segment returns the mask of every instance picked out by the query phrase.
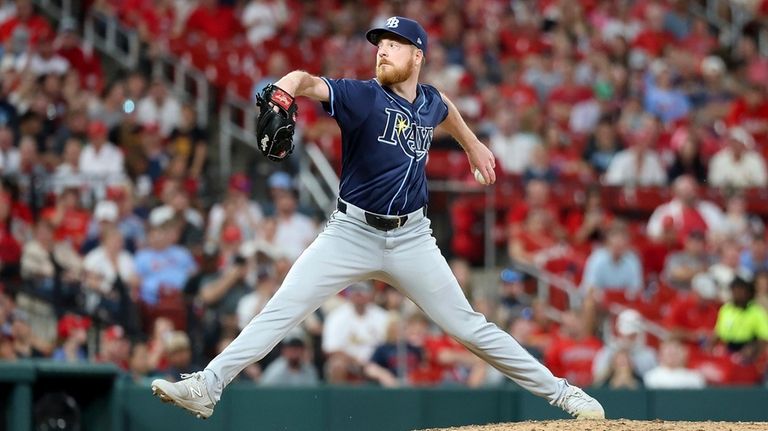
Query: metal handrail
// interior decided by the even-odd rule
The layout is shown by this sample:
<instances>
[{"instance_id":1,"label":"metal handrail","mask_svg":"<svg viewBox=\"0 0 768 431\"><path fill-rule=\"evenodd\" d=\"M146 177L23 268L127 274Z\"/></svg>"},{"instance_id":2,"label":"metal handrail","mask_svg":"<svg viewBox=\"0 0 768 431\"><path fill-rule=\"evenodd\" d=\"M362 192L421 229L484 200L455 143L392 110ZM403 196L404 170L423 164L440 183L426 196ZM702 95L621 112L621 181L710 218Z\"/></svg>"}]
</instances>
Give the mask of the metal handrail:
<instances>
[{"instance_id":1,"label":"metal handrail","mask_svg":"<svg viewBox=\"0 0 768 431\"><path fill-rule=\"evenodd\" d=\"M59 21L65 17L72 17L74 14L72 4L72 0L62 0L58 1L50 0L33 0L36 5L47 13L54 17Z\"/></svg>"},{"instance_id":2,"label":"metal handrail","mask_svg":"<svg viewBox=\"0 0 768 431\"><path fill-rule=\"evenodd\" d=\"M127 69L135 69L139 63L140 51L140 41L137 33L122 26L116 18L108 16L99 12L93 12L88 15L85 22L84 36L85 40L118 63L123 67ZM128 46L123 46L117 41L124 40ZM103 29L104 35L98 30Z\"/></svg>"},{"instance_id":3,"label":"metal handrail","mask_svg":"<svg viewBox=\"0 0 768 431\"><path fill-rule=\"evenodd\" d=\"M210 101L210 85L207 78L201 71L171 55L159 56L154 60L152 74L154 79L160 79L171 85L176 95L188 100L195 100L195 110L197 114L197 122L199 126L204 128L208 126L209 109ZM186 84L191 81L194 85L194 92L190 91Z\"/></svg>"}]
</instances>

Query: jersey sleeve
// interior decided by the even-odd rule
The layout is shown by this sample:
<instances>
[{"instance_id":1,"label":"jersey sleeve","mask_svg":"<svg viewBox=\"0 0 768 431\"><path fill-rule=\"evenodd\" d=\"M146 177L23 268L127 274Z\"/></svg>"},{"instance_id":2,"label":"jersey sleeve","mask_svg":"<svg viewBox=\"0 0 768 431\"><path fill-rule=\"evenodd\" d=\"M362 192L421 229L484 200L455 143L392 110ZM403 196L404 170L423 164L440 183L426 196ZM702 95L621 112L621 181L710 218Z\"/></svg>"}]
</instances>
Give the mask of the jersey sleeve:
<instances>
[{"instance_id":1,"label":"jersey sleeve","mask_svg":"<svg viewBox=\"0 0 768 431\"><path fill-rule=\"evenodd\" d=\"M322 103L323 107L327 113L336 119L342 129L353 129L358 127L368 116L373 106L373 101L375 96L374 89L368 82L348 79L332 79L321 77L328 84L330 96L330 101Z\"/></svg>"},{"instance_id":2,"label":"jersey sleeve","mask_svg":"<svg viewBox=\"0 0 768 431\"><path fill-rule=\"evenodd\" d=\"M430 94L431 97L435 98L437 107L437 118L439 119L437 123L438 124L442 123L448 116L448 108L447 104L443 98L441 94L437 88L427 84L422 84L424 91Z\"/></svg>"}]
</instances>

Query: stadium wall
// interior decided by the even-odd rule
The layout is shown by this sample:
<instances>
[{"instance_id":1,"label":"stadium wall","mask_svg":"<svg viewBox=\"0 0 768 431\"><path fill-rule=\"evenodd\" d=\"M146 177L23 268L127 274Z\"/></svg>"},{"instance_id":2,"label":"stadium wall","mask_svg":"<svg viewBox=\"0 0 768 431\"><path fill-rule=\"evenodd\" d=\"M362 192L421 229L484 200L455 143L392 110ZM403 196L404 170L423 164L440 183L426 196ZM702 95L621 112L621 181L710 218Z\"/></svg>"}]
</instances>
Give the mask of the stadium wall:
<instances>
[{"instance_id":1,"label":"stadium wall","mask_svg":"<svg viewBox=\"0 0 768 431\"><path fill-rule=\"evenodd\" d=\"M180 410L163 404L153 397L147 384L137 384L120 377L113 366L74 366L42 362L32 363L0 364L0 401L4 418L0 423L0 431L32 431L35 418L35 406L43 394L66 392L76 400L82 413L83 431L187 431L198 430L241 431L245 430L340 431L390 431L500 422L565 418L564 412L515 387L493 389L439 388L384 389L373 387L265 388L244 384L234 384L228 388L213 417L206 421L200 421ZM687 420L768 421L768 389L757 387L681 391L622 390L618 391L595 389L590 391L602 402L610 418Z\"/></svg>"}]
</instances>

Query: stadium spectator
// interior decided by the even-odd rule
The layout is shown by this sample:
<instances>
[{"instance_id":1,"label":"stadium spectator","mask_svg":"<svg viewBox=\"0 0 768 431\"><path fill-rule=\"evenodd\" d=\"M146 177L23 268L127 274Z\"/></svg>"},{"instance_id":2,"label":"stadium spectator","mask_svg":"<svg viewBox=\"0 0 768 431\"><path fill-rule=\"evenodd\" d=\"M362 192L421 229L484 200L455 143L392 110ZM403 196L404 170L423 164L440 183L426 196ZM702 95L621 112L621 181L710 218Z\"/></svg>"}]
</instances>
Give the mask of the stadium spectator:
<instances>
[{"instance_id":1,"label":"stadium spectator","mask_svg":"<svg viewBox=\"0 0 768 431\"><path fill-rule=\"evenodd\" d=\"M221 42L225 42L244 32L233 7L220 5L217 0L200 0L197 5L190 13L185 24L184 33L189 34L197 34L205 38L209 38Z\"/></svg>"},{"instance_id":2,"label":"stadium spectator","mask_svg":"<svg viewBox=\"0 0 768 431\"><path fill-rule=\"evenodd\" d=\"M144 383L149 384L150 382L150 378L154 378L152 369L149 362L147 344L141 341L134 341L130 347L130 353L128 362L129 366L128 372L130 377L135 383L140 384Z\"/></svg>"},{"instance_id":3,"label":"stadium spectator","mask_svg":"<svg viewBox=\"0 0 768 431\"><path fill-rule=\"evenodd\" d=\"M86 238L87 230L90 220L90 213L81 206L81 191L83 184L78 182L61 184L62 189L60 193L56 198L55 205L46 209L41 213L41 217L49 221L54 227L54 235L56 241L67 241L75 250L79 250Z\"/></svg>"},{"instance_id":4,"label":"stadium spectator","mask_svg":"<svg viewBox=\"0 0 768 431\"><path fill-rule=\"evenodd\" d=\"M753 274L768 271L768 244L766 244L765 232L753 234L749 247L741 252L740 261L740 266Z\"/></svg>"},{"instance_id":5,"label":"stadium spectator","mask_svg":"<svg viewBox=\"0 0 768 431\"><path fill-rule=\"evenodd\" d=\"M693 230L688 233L683 245L683 250L676 252L667 255L664 265L662 276L663 281L673 288L679 291L687 291L691 286L691 280L698 274L707 270L711 263L710 258L707 252L705 235L703 231Z\"/></svg>"},{"instance_id":6,"label":"stadium spectator","mask_svg":"<svg viewBox=\"0 0 768 431\"><path fill-rule=\"evenodd\" d=\"M670 145L675 148L674 158L671 164L667 170L667 174L669 181L673 182L679 177L683 175L693 176L699 184L704 184L707 179L707 167L703 160L701 145L698 139L690 129L678 129L672 136Z\"/></svg>"},{"instance_id":7,"label":"stadium spectator","mask_svg":"<svg viewBox=\"0 0 768 431\"><path fill-rule=\"evenodd\" d=\"M703 200L698 197L698 186L694 178L690 176L684 175L676 179L673 185L673 199L655 209L647 224L647 233L649 237L656 240L661 239L665 224L669 224L677 233L680 240L684 239L690 231L697 230L707 232L718 232L723 225L724 219L721 209L711 202Z\"/></svg>"},{"instance_id":8,"label":"stadium spectator","mask_svg":"<svg viewBox=\"0 0 768 431\"><path fill-rule=\"evenodd\" d=\"M768 310L768 272L764 271L761 271L756 273L754 277L755 291L755 297L754 301L760 305L765 309Z\"/></svg>"},{"instance_id":9,"label":"stadium spectator","mask_svg":"<svg viewBox=\"0 0 768 431\"><path fill-rule=\"evenodd\" d=\"M176 245L177 235L172 225L173 212L169 210L154 213L149 221L150 226L147 247L137 252L135 258L137 273L141 281L140 288L140 296L142 301L149 305L155 305L163 294L181 290L187 280L196 270L196 265L192 256L188 250Z\"/></svg>"},{"instance_id":10,"label":"stadium spectator","mask_svg":"<svg viewBox=\"0 0 768 431\"><path fill-rule=\"evenodd\" d=\"M126 95L125 84L123 80L117 80L108 84L102 91L101 97L91 99L89 106L87 108L88 116L94 121L103 123L110 131L120 127L122 122L126 117L129 109L131 110L135 109L132 101L126 100ZM119 143L116 139L114 143Z\"/></svg>"},{"instance_id":11,"label":"stadium spectator","mask_svg":"<svg viewBox=\"0 0 768 431\"><path fill-rule=\"evenodd\" d=\"M317 228L314 222L307 216L297 211L297 198L292 179L288 173L278 171L271 175L268 180L271 196L275 206L275 212L274 217L277 223L274 242L282 247L291 261L295 261L303 251L317 235Z\"/></svg>"},{"instance_id":12,"label":"stadium spectator","mask_svg":"<svg viewBox=\"0 0 768 431\"><path fill-rule=\"evenodd\" d=\"M121 180L124 174L124 158L122 152L112 143L108 141L108 131L105 124L97 121L89 123L88 130L88 134L89 140L80 154L79 170L85 178L86 177L98 196L104 196L106 186L110 183Z\"/></svg>"},{"instance_id":13,"label":"stadium spectator","mask_svg":"<svg viewBox=\"0 0 768 431\"><path fill-rule=\"evenodd\" d=\"M606 241L605 246L597 249L587 259L581 284L584 291L594 293L600 298L600 292L607 290L622 291L629 297L634 297L644 290L642 265L637 255L629 247L629 238L626 224L615 220L606 234Z\"/></svg>"},{"instance_id":14,"label":"stadium spectator","mask_svg":"<svg viewBox=\"0 0 768 431\"><path fill-rule=\"evenodd\" d=\"M238 328L242 330L263 308L276 291L279 286L276 277L271 274L268 268L259 269L256 282L252 284L253 290L242 296L238 302L236 311L238 323Z\"/></svg>"},{"instance_id":15,"label":"stadium spectator","mask_svg":"<svg viewBox=\"0 0 768 431\"><path fill-rule=\"evenodd\" d=\"M734 190L726 195L725 210L725 219L720 234L723 238L733 238L740 244L746 246L750 244L753 236L765 232L765 226L761 218L757 215L751 214L747 211L747 203L745 195L739 190Z\"/></svg>"},{"instance_id":16,"label":"stadium spectator","mask_svg":"<svg viewBox=\"0 0 768 431\"><path fill-rule=\"evenodd\" d=\"M595 356L592 365L592 372L595 386L607 385L611 387L622 386L637 387L641 376L657 366L655 350L646 344L645 337L644 319L637 310L625 309L616 317L616 337L606 344ZM616 359L619 355L622 359Z\"/></svg>"},{"instance_id":17,"label":"stadium spectator","mask_svg":"<svg viewBox=\"0 0 768 431\"><path fill-rule=\"evenodd\" d=\"M0 23L0 43L6 43L12 36L17 29L24 28L29 34L30 40L32 44L37 44L42 39L52 34L53 30L47 20L40 15L34 13L33 5L31 0L16 0L15 14L11 15L9 11L6 12L6 20Z\"/></svg>"},{"instance_id":18,"label":"stadium spectator","mask_svg":"<svg viewBox=\"0 0 768 431\"><path fill-rule=\"evenodd\" d=\"M23 73L29 73L35 77L43 77L47 75L56 75L60 76L66 74L69 70L71 66L68 60L56 52L54 44L55 40L53 34L47 34L39 39L34 49L20 56L16 60L16 68Z\"/></svg>"},{"instance_id":19,"label":"stadium spectator","mask_svg":"<svg viewBox=\"0 0 768 431\"><path fill-rule=\"evenodd\" d=\"M327 358L326 380L330 383L338 383L359 381L363 376L363 367L370 359L375 347L385 339L388 322L387 314L379 307L371 303L372 295L372 286L368 283L359 282L349 286L346 290L350 301L335 309L328 315L323 329L322 346Z\"/></svg>"},{"instance_id":20,"label":"stadium spectator","mask_svg":"<svg viewBox=\"0 0 768 431\"><path fill-rule=\"evenodd\" d=\"M402 383L414 385L422 384L432 378L426 371L424 345L429 329L430 322L426 317L417 312L406 319L403 325L400 317L391 314L384 343L378 345L364 369L365 375L377 382L384 387L398 387ZM404 355L401 355L401 345L404 349Z\"/></svg>"},{"instance_id":21,"label":"stadium spectator","mask_svg":"<svg viewBox=\"0 0 768 431\"><path fill-rule=\"evenodd\" d=\"M68 302L74 302L71 296L78 287L82 265L81 259L73 248L68 243L54 240L54 229L50 222L45 220L39 220L35 228L34 239L24 244L21 259L21 277L42 292L54 294L54 300L62 302L53 304L58 307L66 306ZM57 297L57 292L61 292L62 297Z\"/></svg>"},{"instance_id":22,"label":"stadium spectator","mask_svg":"<svg viewBox=\"0 0 768 431\"><path fill-rule=\"evenodd\" d=\"M83 263L84 275L83 285L86 296L85 307L88 312L95 315L104 320L117 323L134 335L139 329L136 317L137 310L133 298L140 282L137 275L135 262L133 256L124 249L123 236L114 224L101 230L102 244L86 255ZM115 217L118 211L114 208Z\"/></svg>"},{"instance_id":23,"label":"stadium spectator","mask_svg":"<svg viewBox=\"0 0 768 431\"><path fill-rule=\"evenodd\" d=\"M181 105L175 97L170 94L165 84L158 80L153 82L150 86L146 96L140 99L136 105L136 112L138 123L144 126L155 125L159 126L159 132L164 139L169 136L173 130L181 125L182 119Z\"/></svg>"},{"instance_id":24,"label":"stadium spectator","mask_svg":"<svg viewBox=\"0 0 768 431\"><path fill-rule=\"evenodd\" d=\"M236 173L231 176L228 183L227 193L222 202L214 204L209 212L206 236L208 244L215 245L220 237L220 232L225 222L235 223L240 230L243 237L247 239L257 239L260 235L259 228L263 218L263 213L260 205L250 199L251 187L251 181L244 173Z\"/></svg>"},{"instance_id":25,"label":"stadium spectator","mask_svg":"<svg viewBox=\"0 0 768 431\"><path fill-rule=\"evenodd\" d=\"M650 70L645 79L645 98L644 102L645 110L649 113L660 118L664 123L668 124L687 116L691 108L687 95L681 90L673 86L673 72L670 67L663 60L655 60L650 66Z\"/></svg>"},{"instance_id":26,"label":"stadium spectator","mask_svg":"<svg viewBox=\"0 0 768 431\"><path fill-rule=\"evenodd\" d=\"M655 149L657 135L655 123L651 118L644 118L642 129L631 132L628 138L629 147L615 154L610 163L604 177L604 182L609 185L637 185L642 186L663 185L667 182L666 174L658 154Z\"/></svg>"},{"instance_id":27,"label":"stadium spectator","mask_svg":"<svg viewBox=\"0 0 768 431\"><path fill-rule=\"evenodd\" d=\"M709 182L712 186L723 187L729 186L734 187L762 187L768 184L768 174L763 157L754 149L754 139L742 128L736 127L729 130L727 138L728 145L717 153L710 161L709 170Z\"/></svg>"},{"instance_id":28,"label":"stadium spectator","mask_svg":"<svg viewBox=\"0 0 768 431\"><path fill-rule=\"evenodd\" d=\"M495 314L497 322L509 322L520 317L531 304L531 298L525 293L524 276L520 273L511 268L507 268L501 271L500 280L498 306Z\"/></svg>"},{"instance_id":29,"label":"stadium spectator","mask_svg":"<svg viewBox=\"0 0 768 431\"><path fill-rule=\"evenodd\" d=\"M590 333L585 321L579 311L571 310L561 313L562 324L551 345L545 353L544 362L553 372L564 377L572 384L582 386L589 386L593 383L592 364L596 354L602 348L603 344L599 339Z\"/></svg>"},{"instance_id":30,"label":"stadium spectator","mask_svg":"<svg viewBox=\"0 0 768 431\"><path fill-rule=\"evenodd\" d=\"M7 193L0 192L0 277L9 279L13 279L18 277L20 273L20 265L22 250L22 245L25 239L23 235L26 223L24 223L12 214L12 202L10 197Z\"/></svg>"},{"instance_id":31,"label":"stadium spectator","mask_svg":"<svg viewBox=\"0 0 768 431\"><path fill-rule=\"evenodd\" d=\"M528 167L534 148L541 145L541 138L534 132L530 123L530 115L524 115L521 119L517 120L513 112L509 110L500 110L494 118L494 129L489 138L490 147L501 166L504 172L511 174L520 174ZM515 121L519 122L519 126L515 128Z\"/></svg>"},{"instance_id":32,"label":"stadium spectator","mask_svg":"<svg viewBox=\"0 0 768 431\"><path fill-rule=\"evenodd\" d=\"M126 337L125 332L121 326L117 325L112 325L100 331L101 340L99 353L96 359L97 362L111 363L119 367L121 370L126 371L129 369L129 365L131 345L130 341Z\"/></svg>"},{"instance_id":33,"label":"stadium spectator","mask_svg":"<svg viewBox=\"0 0 768 431\"><path fill-rule=\"evenodd\" d=\"M534 208L527 212L526 221L522 228L510 237L508 245L508 251L511 261L519 264L539 266L543 266L548 260L566 254L565 246L560 245L556 236L558 230L556 221L551 218L551 214L543 209Z\"/></svg>"},{"instance_id":34,"label":"stadium spectator","mask_svg":"<svg viewBox=\"0 0 768 431\"><path fill-rule=\"evenodd\" d=\"M733 240L728 240L721 243L718 252L719 260L709 267L708 272L718 285L720 299L725 302L730 299L730 288L733 281L736 277L740 277L748 279L752 279L752 274L747 270L741 266L740 257L741 246Z\"/></svg>"},{"instance_id":35,"label":"stadium spectator","mask_svg":"<svg viewBox=\"0 0 768 431\"><path fill-rule=\"evenodd\" d=\"M754 283L736 276L731 283L731 300L724 304L719 311L715 328L715 333L717 340L725 344L730 353L735 353L741 362L752 362L762 354L768 337L768 314L765 309L754 301L755 293Z\"/></svg>"},{"instance_id":36,"label":"stadium spectator","mask_svg":"<svg viewBox=\"0 0 768 431\"><path fill-rule=\"evenodd\" d=\"M307 359L306 354L306 344L301 338L293 337L282 342L280 350L281 354L279 358L275 360L266 367L259 381L260 385L265 386L273 386L304 387L317 385L319 380L316 370Z\"/></svg>"},{"instance_id":37,"label":"stadium spectator","mask_svg":"<svg viewBox=\"0 0 768 431\"><path fill-rule=\"evenodd\" d=\"M166 365L160 372L164 375L169 376L175 380L181 374L188 373L197 368L197 365L192 363L191 347L188 335L182 331L172 331L163 341L163 351L165 355Z\"/></svg>"},{"instance_id":38,"label":"stadium spectator","mask_svg":"<svg viewBox=\"0 0 768 431\"><path fill-rule=\"evenodd\" d=\"M665 327L670 331L671 336L689 345L701 347L709 343L713 335L720 303L718 295L719 289L712 277L706 273L700 273L693 277L690 291L676 296L672 301L663 322Z\"/></svg>"},{"instance_id":39,"label":"stadium spectator","mask_svg":"<svg viewBox=\"0 0 768 431\"><path fill-rule=\"evenodd\" d=\"M14 145L14 133L11 127L11 113L6 114L8 122L0 122L0 173L4 176L11 176L17 173L20 167L20 155L19 151ZM1 118L4 113L0 113Z\"/></svg>"},{"instance_id":40,"label":"stadium spectator","mask_svg":"<svg viewBox=\"0 0 768 431\"><path fill-rule=\"evenodd\" d=\"M557 225L559 218L559 209L556 203L550 196L550 186L547 182L533 179L525 185L525 199L514 203L510 208L507 216L508 232L509 238L521 233L523 224L528 218L528 213L533 210L542 210L548 213L551 220Z\"/></svg>"},{"instance_id":41,"label":"stadium spectator","mask_svg":"<svg viewBox=\"0 0 768 431\"><path fill-rule=\"evenodd\" d=\"M30 315L25 311L17 307L11 314L9 321L11 326L10 330L10 334L13 340L13 349L17 358L22 359L27 359L46 358L51 355L53 346L39 335L33 333L30 324Z\"/></svg>"},{"instance_id":42,"label":"stadium spectator","mask_svg":"<svg viewBox=\"0 0 768 431\"><path fill-rule=\"evenodd\" d=\"M279 29L285 25L289 18L289 12L285 0L250 0L245 6L241 14L241 22L247 33L247 39L250 44L254 46L258 46L263 42L274 37Z\"/></svg>"},{"instance_id":43,"label":"stadium spectator","mask_svg":"<svg viewBox=\"0 0 768 431\"><path fill-rule=\"evenodd\" d=\"M55 45L57 55L67 60L72 69L77 71L79 80L82 88L87 90L100 91L103 84L103 74L100 60L90 52L86 52L81 46L81 41L77 33L78 28L77 23L74 18L65 16L61 21L59 25L59 36L56 40Z\"/></svg>"},{"instance_id":44,"label":"stadium spectator","mask_svg":"<svg viewBox=\"0 0 768 431\"><path fill-rule=\"evenodd\" d=\"M613 119L607 116L600 119L594 131L589 138L585 149L582 155L584 162L599 176L605 173L608 169L613 159L622 149L622 144L616 132Z\"/></svg>"},{"instance_id":45,"label":"stadium spectator","mask_svg":"<svg viewBox=\"0 0 768 431\"><path fill-rule=\"evenodd\" d=\"M550 161L550 149L542 145L537 145L531 149L529 157L531 157L523 172L522 178L524 182L527 182L535 179L553 184L558 179L559 173Z\"/></svg>"},{"instance_id":46,"label":"stadium spectator","mask_svg":"<svg viewBox=\"0 0 768 431\"><path fill-rule=\"evenodd\" d=\"M54 361L70 363L86 362L88 358L86 350L87 335L87 331L91 325L90 319L73 314L65 314L58 322L58 331L59 347L55 349L52 355Z\"/></svg>"},{"instance_id":47,"label":"stadium spectator","mask_svg":"<svg viewBox=\"0 0 768 431\"><path fill-rule=\"evenodd\" d=\"M679 342L670 340L661 344L659 356L659 365L646 373L643 377L645 386L650 389L700 389L706 387L706 382L703 375L697 371L686 368L687 353L684 347Z\"/></svg>"},{"instance_id":48,"label":"stadium spectator","mask_svg":"<svg viewBox=\"0 0 768 431\"><path fill-rule=\"evenodd\" d=\"M740 98L735 99L726 118L727 125L731 127L741 127L758 142L761 148L768 144L768 102L768 98L765 93L766 89L764 84L757 82L745 83L741 88Z\"/></svg>"},{"instance_id":49,"label":"stadium spectator","mask_svg":"<svg viewBox=\"0 0 768 431\"><path fill-rule=\"evenodd\" d=\"M173 129L170 135L168 144L172 157L180 157L184 161L185 173L192 178L201 178L207 162L208 133L197 124L197 114L195 108L192 104L187 103L182 106L181 119L179 126Z\"/></svg>"}]
</instances>

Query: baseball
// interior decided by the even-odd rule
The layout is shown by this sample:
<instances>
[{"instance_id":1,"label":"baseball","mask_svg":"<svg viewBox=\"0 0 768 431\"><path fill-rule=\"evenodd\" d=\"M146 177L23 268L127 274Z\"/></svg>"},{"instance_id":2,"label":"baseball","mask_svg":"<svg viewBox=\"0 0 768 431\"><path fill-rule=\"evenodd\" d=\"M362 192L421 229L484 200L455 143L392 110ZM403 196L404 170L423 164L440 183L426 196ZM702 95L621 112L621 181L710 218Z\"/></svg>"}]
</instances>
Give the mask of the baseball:
<instances>
[{"instance_id":1,"label":"baseball","mask_svg":"<svg viewBox=\"0 0 768 431\"><path fill-rule=\"evenodd\" d=\"M481 172L480 173L479 169L475 168L474 171L474 176L477 181L481 184L486 185L488 184L485 178Z\"/></svg>"}]
</instances>

